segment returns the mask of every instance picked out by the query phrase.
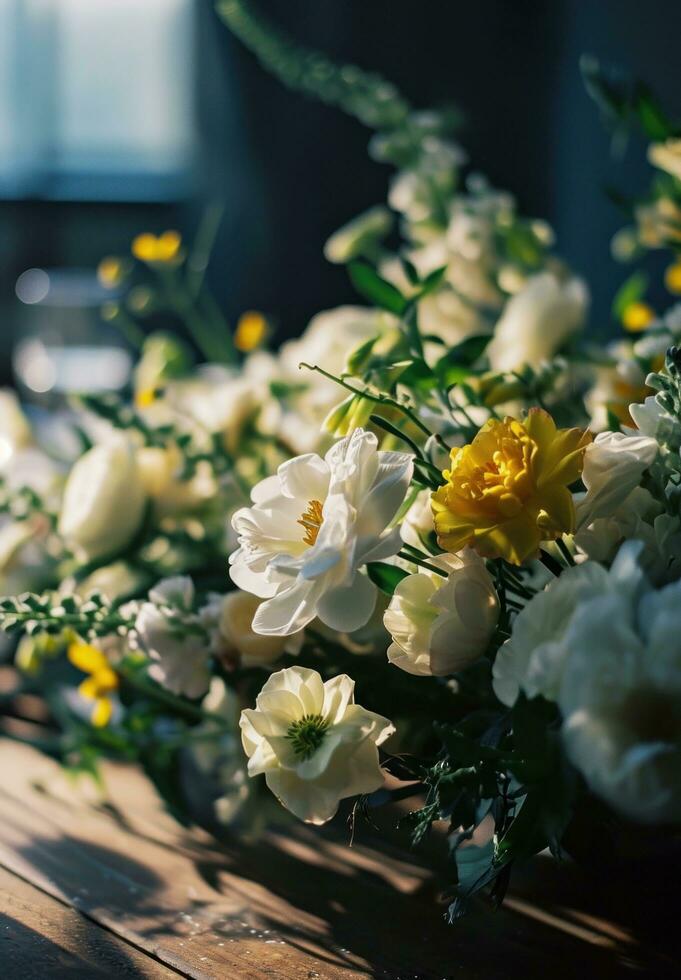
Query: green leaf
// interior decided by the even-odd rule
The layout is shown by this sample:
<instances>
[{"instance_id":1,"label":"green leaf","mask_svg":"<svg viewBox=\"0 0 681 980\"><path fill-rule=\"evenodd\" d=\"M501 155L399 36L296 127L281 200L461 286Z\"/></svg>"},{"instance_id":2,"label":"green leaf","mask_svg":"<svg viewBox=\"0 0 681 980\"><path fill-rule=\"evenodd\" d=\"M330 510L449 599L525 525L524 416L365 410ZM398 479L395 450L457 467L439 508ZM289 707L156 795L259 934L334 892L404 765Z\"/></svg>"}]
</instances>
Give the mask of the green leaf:
<instances>
[{"instance_id":1,"label":"green leaf","mask_svg":"<svg viewBox=\"0 0 681 980\"><path fill-rule=\"evenodd\" d=\"M628 306L641 300L645 293L648 287L649 281L648 275L640 269L627 278L615 295L612 306L612 314L616 319L621 321Z\"/></svg>"},{"instance_id":2,"label":"green leaf","mask_svg":"<svg viewBox=\"0 0 681 980\"><path fill-rule=\"evenodd\" d=\"M652 141L663 141L674 135L675 128L652 93L644 83L638 82L636 88L634 100L634 108L643 131Z\"/></svg>"},{"instance_id":3,"label":"green leaf","mask_svg":"<svg viewBox=\"0 0 681 980\"><path fill-rule=\"evenodd\" d=\"M422 282L422 287L420 291L419 298L424 296L438 288L441 284L447 271L448 266L445 265L428 274Z\"/></svg>"},{"instance_id":4,"label":"green leaf","mask_svg":"<svg viewBox=\"0 0 681 980\"><path fill-rule=\"evenodd\" d=\"M436 362L434 372L442 386L449 387L464 380L470 373L473 365L480 358L491 339L491 335L473 335L452 348Z\"/></svg>"},{"instance_id":5,"label":"green leaf","mask_svg":"<svg viewBox=\"0 0 681 980\"><path fill-rule=\"evenodd\" d=\"M355 289L365 298L379 307L395 314L401 317L408 303L397 288L382 278L375 270L365 263L361 262L351 262L348 267L350 278Z\"/></svg>"},{"instance_id":6,"label":"green leaf","mask_svg":"<svg viewBox=\"0 0 681 980\"><path fill-rule=\"evenodd\" d=\"M410 574L403 569L383 562L371 562L366 565L369 579L383 592L391 597L394 593L395 589L400 582Z\"/></svg>"}]
</instances>

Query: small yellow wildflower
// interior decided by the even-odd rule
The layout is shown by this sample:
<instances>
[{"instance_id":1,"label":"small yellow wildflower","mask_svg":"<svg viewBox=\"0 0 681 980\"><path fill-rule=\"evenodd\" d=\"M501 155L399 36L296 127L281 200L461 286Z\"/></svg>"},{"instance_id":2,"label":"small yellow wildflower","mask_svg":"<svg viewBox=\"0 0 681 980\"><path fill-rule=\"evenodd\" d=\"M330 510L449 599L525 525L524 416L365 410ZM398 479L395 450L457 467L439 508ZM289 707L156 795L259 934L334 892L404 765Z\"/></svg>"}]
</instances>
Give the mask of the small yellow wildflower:
<instances>
[{"instance_id":1,"label":"small yellow wildflower","mask_svg":"<svg viewBox=\"0 0 681 980\"><path fill-rule=\"evenodd\" d=\"M655 318L655 312L649 304L641 301L630 303L625 309L622 318L623 327L630 332L640 332L646 329Z\"/></svg>"},{"instance_id":2,"label":"small yellow wildflower","mask_svg":"<svg viewBox=\"0 0 681 980\"><path fill-rule=\"evenodd\" d=\"M240 352L247 353L253 351L261 345L267 334L268 324L264 315L257 311L247 311L239 317L234 336L234 345Z\"/></svg>"},{"instance_id":3,"label":"small yellow wildflower","mask_svg":"<svg viewBox=\"0 0 681 980\"><path fill-rule=\"evenodd\" d=\"M480 430L471 444L451 451L452 467L443 473L446 484L433 493L431 500L439 546L450 552L457 552L465 546L472 547L485 557L501 557L517 565L537 554L542 541L555 539L574 530L575 513L572 495L568 488L581 475L584 451L592 437L578 428L558 430L551 416L542 409L533 408L523 422L507 417L503 420L490 419Z\"/></svg>"},{"instance_id":4,"label":"small yellow wildflower","mask_svg":"<svg viewBox=\"0 0 681 980\"><path fill-rule=\"evenodd\" d=\"M164 264L173 262L178 258L182 243L181 235L177 231L169 230L156 237L153 233L143 233L135 237L132 243L131 250L134 257L143 262L153 264Z\"/></svg>"},{"instance_id":5,"label":"small yellow wildflower","mask_svg":"<svg viewBox=\"0 0 681 980\"><path fill-rule=\"evenodd\" d=\"M123 262L119 257L113 256L107 256L101 260L97 268L97 277L99 282L104 288L111 289L116 288L123 280L128 270L127 263Z\"/></svg>"},{"instance_id":6,"label":"small yellow wildflower","mask_svg":"<svg viewBox=\"0 0 681 980\"><path fill-rule=\"evenodd\" d=\"M675 262L666 269L665 276L665 283L667 290L671 293L676 295L681 294L681 259Z\"/></svg>"},{"instance_id":7,"label":"small yellow wildflower","mask_svg":"<svg viewBox=\"0 0 681 980\"><path fill-rule=\"evenodd\" d=\"M113 708L111 694L117 691L119 684L118 676L111 668L107 659L103 652L92 645L82 642L74 642L68 646L68 657L72 664L80 670L90 676L81 682L78 689L82 697L94 701L91 717L91 723L96 727L106 726L110 720Z\"/></svg>"}]
</instances>

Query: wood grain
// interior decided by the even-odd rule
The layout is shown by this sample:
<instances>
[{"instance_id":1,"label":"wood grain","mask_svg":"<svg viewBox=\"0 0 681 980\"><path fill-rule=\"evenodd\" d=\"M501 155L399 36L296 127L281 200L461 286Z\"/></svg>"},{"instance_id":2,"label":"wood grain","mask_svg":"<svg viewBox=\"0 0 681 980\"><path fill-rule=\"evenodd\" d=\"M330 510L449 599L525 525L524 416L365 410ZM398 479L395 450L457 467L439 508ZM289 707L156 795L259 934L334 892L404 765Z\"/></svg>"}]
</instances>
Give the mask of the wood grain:
<instances>
[{"instance_id":1,"label":"wood grain","mask_svg":"<svg viewBox=\"0 0 681 980\"><path fill-rule=\"evenodd\" d=\"M107 798L98 797L91 784L72 785L54 763L25 746L0 741L0 768L4 775L0 792L0 864L173 969L191 978L262 978L344 980L377 977L406 980L455 977L464 980L515 977L574 978L575 970L598 978L673 975L674 961L654 935L642 938L625 902L613 903L605 888L600 891L577 869L539 862L498 913L481 912L452 927L446 926L436 904L436 886L427 870L411 856L379 854L364 840L354 846L301 826L218 847L203 831L182 829L166 812L144 777L133 769L111 764L106 771Z\"/></svg>"},{"instance_id":2,"label":"wood grain","mask_svg":"<svg viewBox=\"0 0 681 980\"><path fill-rule=\"evenodd\" d=\"M169 980L181 976L93 923L71 908L60 903L7 871L0 869L0 967L4 980L62 980L109 980L113 977L129 980L140 978L147 980Z\"/></svg>"}]
</instances>

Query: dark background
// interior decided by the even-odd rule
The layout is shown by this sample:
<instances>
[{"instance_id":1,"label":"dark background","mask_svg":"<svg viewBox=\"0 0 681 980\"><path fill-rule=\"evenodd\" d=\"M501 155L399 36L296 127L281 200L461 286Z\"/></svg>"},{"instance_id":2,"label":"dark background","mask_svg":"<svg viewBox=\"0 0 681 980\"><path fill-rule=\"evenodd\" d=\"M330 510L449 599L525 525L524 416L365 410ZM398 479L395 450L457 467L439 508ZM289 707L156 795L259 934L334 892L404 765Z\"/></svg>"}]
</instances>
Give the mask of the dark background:
<instances>
[{"instance_id":1,"label":"dark background","mask_svg":"<svg viewBox=\"0 0 681 980\"><path fill-rule=\"evenodd\" d=\"M592 329L608 330L610 299L626 273L609 256L609 240L623 220L603 194L605 184L632 191L643 187L650 174L641 143L632 143L624 160L612 160L609 139L580 81L579 54L587 52L646 79L672 114L681 115L681 4L676 0L484 0L261 0L259 8L301 42L323 50L333 57L379 71L394 82L417 108L455 101L467 118L460 137L475 168L487 174L495 185L513 191L524 213L548 219L557 231L558 249L590 282L593 294ZM321 254L326 236L365 207L384 200L390 171L367 157L368 130L339 112L282 89L219 23L208 0L197 0L196 99L199 126L193 194L184 201L140 204L35 200L0 201L0 335L3 381L9 377L8 351L16 315L14 284L18 273L31 266L95 266L102 255L126 251L135 232L177 227L190 234L206 199L223 199L226 209L209 277L231 320L246 308L262 309L276 317L279 338L301 332L312 313L354 298L343 269L328 265Z\"/></svg>"}]
</instances>

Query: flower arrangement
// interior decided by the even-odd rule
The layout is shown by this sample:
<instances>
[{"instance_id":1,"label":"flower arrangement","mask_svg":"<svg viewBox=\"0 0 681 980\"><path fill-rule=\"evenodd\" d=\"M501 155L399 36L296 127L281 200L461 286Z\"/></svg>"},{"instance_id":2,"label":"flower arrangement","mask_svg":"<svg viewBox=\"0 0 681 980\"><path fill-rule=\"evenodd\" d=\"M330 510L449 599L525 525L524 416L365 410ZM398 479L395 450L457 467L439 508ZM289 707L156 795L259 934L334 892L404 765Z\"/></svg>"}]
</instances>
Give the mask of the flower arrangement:
<instances>
[{"instance_id":1,"label":"flower arrangement","mask_svg":"<svg viewBox=\"0 0 681 980\"><path fill-rule=\"evenodd\" d=\"M557 857L571 848L576 810L668 828L681 822L681 518L681 365L679 308L657 316L645 300L646 281L636 272L614 302L627 337L605 352L584 342L589 290L554 252L551 228L519 214L515 201L473 173L462 179L465 155L453 138L448 113L414 113L386 82L352 68L338 75L328 66L323 94L377 129L370 150L397 167L387 200L335 233L325 247L328 260L344 264L367 305L321 312L298 339L268 352L268 319L252 310L229 332L204 286L206 228L193 250L175 232L137 237L129 259L108 258L100 266L101 281L128 291L107 309L133 339L148 309L172 309L207 362L196 365L189 344L166 330L143 340L130 398L74 395L70 421L76 447L67 461L51 458L9 391L2 394L1 625L18 640L14 657L27 689L41 693L54 724L44 747L73 769L96 773L99 757L113 755L141 763L176 813L187 813L198 783L211 798L216 826L236 821L253 833L272 798L302 821L324 824L347 799L355 822L374 808L393 805L405 838L418 845L433 828L449 845L450 919L459 917L471 896L485 887L500 901L513 864L548 846ZM681 170L676 132L646 91L619 91L589 62L586 81L617 123L640 119L651 135L649 158L658 172L651 194L634 206L635 223L616 239L615 251L631 260L653 247L672 250L666 286L679 293ZM298 54L252 18L246 5L229 0L219 7L231 26L290 82L313 91Z\"/></svg>"}]
</instances>

